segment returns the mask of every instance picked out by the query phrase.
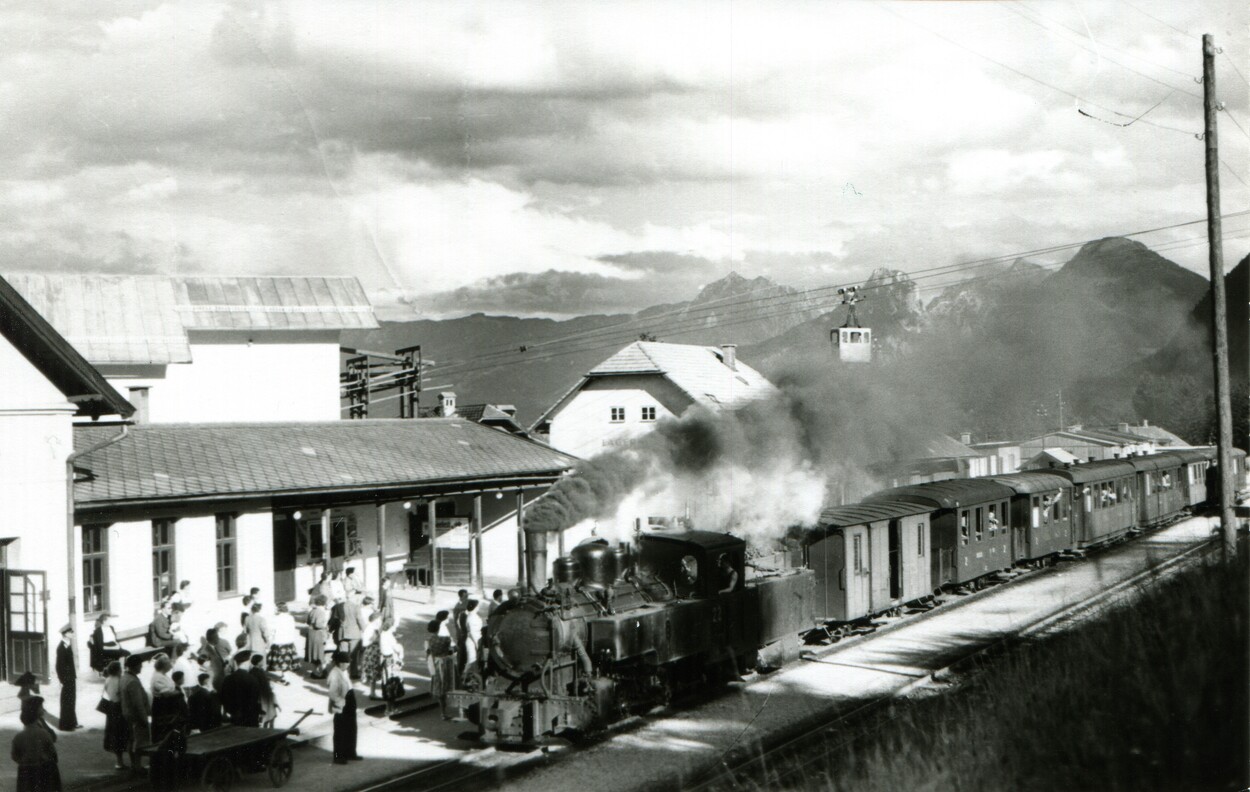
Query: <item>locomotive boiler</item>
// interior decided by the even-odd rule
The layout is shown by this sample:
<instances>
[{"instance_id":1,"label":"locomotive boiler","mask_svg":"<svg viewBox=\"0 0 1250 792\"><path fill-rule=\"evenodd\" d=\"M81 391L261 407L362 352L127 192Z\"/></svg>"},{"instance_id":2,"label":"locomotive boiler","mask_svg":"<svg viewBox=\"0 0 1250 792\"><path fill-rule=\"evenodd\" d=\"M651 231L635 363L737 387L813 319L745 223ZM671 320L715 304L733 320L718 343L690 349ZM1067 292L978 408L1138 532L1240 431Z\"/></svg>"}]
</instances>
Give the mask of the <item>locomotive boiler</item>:
<instances>
[{"instance_id":1,"label":"locomotive boiler","mask_svg":"<svg viewBox=\"0 0 1250 792\"><path fill-rule=\"evenodd\" d=\"M484 671L477 688L450 691L446 702L457 718L477 723L480 740L494 744L534 746L550 735L574 736L595 732L622 718L667 702L684 693L716 685L758 666L762 649L778 655L797 655L797 634L813 626L814 574L806 568L746 579L745 543L732 535L705 531L643 533L636 552L628 543L613 546L601 540L581 544L552 564L549 585L498 607L489 617L483 644ZM548 579L544 536L531 537L527 560L531 582Z\"/></svg>"}]
</instances>

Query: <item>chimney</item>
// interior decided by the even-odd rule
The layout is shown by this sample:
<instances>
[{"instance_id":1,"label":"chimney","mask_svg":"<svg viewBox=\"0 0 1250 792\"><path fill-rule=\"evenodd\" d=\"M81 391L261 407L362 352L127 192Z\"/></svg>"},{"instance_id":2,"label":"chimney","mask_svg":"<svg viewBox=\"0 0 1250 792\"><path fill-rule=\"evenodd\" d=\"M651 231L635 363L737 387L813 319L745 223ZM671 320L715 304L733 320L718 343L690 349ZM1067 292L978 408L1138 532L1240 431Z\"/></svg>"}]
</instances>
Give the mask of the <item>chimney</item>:
<instances>
[{"instance_id":1,"label":"chimney","mask_svg":"<svg viewBox=\"0 0 1250 792\"><path fill-rule=\"evenodd\" d=\"M1092 455L1088 456L1088 462L1092 462L1091 463L1096 461L1096 457Z\"/></svg>"},{"instance_id":2,"label":"chimney","mask_svg":"<svg viewBox=\"0 0 1250 792\"><path fill-rule=\"evenodd\" d=\"M971 432L961 432L959 440L961 444L967 445L971 444Z\"/></svg>"},{"instance_id":3,"label":"chimney","mask_svg":"<svg viewBox=\"0 0 1250 792\"><path fill-rule=\"evenodd\" d=\"M1120 452L1113 452L1113 456L1115 459L1119 459L1121 455L1120 456Z\"/></svg>"},{"instance_id":4,"label":"chimney","mask_svg":"<svg viewBox=\"0 0 1250 792\"><path fill-rule=\"evenodd\" d=\"M1143 418L1142 421L1142 426L1144 427L1148 427L1149 425L1148 420L1147 420Z\"/></svg>"},{"instance_id":5,"label":"chimney","mask_svg":"<svg viewBox=\"0 0 1250 792\"><path fill-rule=\"evenodd\" d=\"M453 392L442 392L439 394L440 408L440 413L442 417L453 417L456 413L456 394Z\"/></svg>"},{"instance_id":6,"label":"chimney","mask_svg":"<svg viewBox=\"0 0 1250 792\"><path fill-rule=\"evenodd\" d=\"M1117 428L1120 433L1128 434L1130 431L1130 425L1126 422L1120 422Z\"/></svg>"},{"instance_id":7,"label":"chimney","mask_svg":"<svg viewBox=\"0 0 1250 792\"><path fill-rule=\"evenodd\" d=\"M722 344L721 346L723 363L732 370L736 371L736 344Z\"/></svg>"}]
</instances>

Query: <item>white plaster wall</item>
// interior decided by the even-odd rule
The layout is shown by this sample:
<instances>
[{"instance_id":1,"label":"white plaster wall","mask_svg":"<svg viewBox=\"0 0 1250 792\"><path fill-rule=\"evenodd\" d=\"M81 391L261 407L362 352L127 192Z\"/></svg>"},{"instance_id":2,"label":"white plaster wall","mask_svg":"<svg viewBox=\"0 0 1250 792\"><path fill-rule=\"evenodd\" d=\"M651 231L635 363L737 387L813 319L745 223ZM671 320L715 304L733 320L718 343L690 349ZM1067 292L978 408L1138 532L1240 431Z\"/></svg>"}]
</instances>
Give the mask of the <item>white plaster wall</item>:
<instances>
[{"instance_id":1,"label":"white plaster wall","mask_svg":"<svg viewBox=\"0 0 1250 792\"><path fill-rule=\"evenodd\" d=\"M261 599L272 605L274 592L273 531L272 514L268 512L238 514L236 522L237 535L236 546L238 557L238 589L240 598L253 587L261 588ZM215 556L204 563L215 571ZM237 614L234 620L222 619L233 625L237 620ZM231 612L239 611L237 601Z\"/></svg>"},{"instance_id":2,"label":"white plaster wall","mask_svg":"<svg viewBox=\"0 0 1250 792\"><path fill-rule=\"evenodd\" d=\"M45 609L49 649L48 666L51 670L58 630L68 619L69 584L67 566L67 459L73 450L72 423L75 408L21 353L0 337L0 537L17 539L8 546L9 566L15 569L44 570L49 594Z\"/></svg>"},{"instance_id":3,"label":"white plaster wall","mask_svg":"<svg viewBox=\"0 0 1250 792\"><path fill-rule=\"evenodd\" d=\"M215 610L218 602L216 572L216 516L197 516L179 519L175 526L174 534L175 548L175 564L178 582L186 580L191 582L190 596L193 604L183 615L184 629L192 646L198 646L198 640L209 627L216 623Z\"/></svg>"},{"instance_id":4,"label":"white plaster wall","mask_svg":"<svg viewBox=\"0 0 1250 792\"><path fill-rule=\"evenodd\" d=\"M109 611L118 615L113 624L119 632L149 625L154 612L152 584L151 537L151 521L143 520L130 522L116 522L109 525L107 543L108 567L108 593ZM176 552L175 560L176 570L180 575L183 571ZM76 540L81 544L81 532Z\"/></svg>"},{"instance_id":5,"label":"white plaster wall","mask_svg":"<svg viewBox=\"0 0 1250 792\"><path fill-rule=\"evenodd\" d=\"M646 433L654 427L655 422L641 420L641 407L656 407L656 421L674 415L654 395L641 388L623 388L618 389L585 389L576 394L551 422L549 440L551 446L563 452L586 458L612 450L630 439ZM618 423L610 421L612 407L625 407L625 421Z\"/></svg>"},{"instance_id":6,"label":"white plaster wall","mask_svg":"<svg viewBox=\"0 0 1250 792\"><path fill-rule=\"evenodd\" d=\"M325 331L315 334L253 333L253 343L249 346L246 332L231 337L213 336L210 343L191 333L191 364L169 364L162 379L111 377L109 381L124 394L130 387L149 386L150 422L320 421L341 418L339 394L339 337L337 331Z\"/></svg>"}]
</instances>

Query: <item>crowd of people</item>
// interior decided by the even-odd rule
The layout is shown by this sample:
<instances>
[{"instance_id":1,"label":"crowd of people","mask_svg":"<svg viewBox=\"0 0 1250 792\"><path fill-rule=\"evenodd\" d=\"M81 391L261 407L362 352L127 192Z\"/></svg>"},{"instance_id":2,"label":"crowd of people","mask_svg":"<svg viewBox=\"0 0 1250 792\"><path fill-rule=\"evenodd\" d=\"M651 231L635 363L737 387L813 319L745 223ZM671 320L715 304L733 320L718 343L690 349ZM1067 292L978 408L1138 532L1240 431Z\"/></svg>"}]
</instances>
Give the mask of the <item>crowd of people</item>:
<instances>
[{"instance_id":1,"label":"crowd of people","mask_svg":"<svg viewBox=\"0 0 1250 792\"><path fill-rule=\"evenodd\" d=\"M339 572L326 571L310 591L303 651L299 651L300 630L286 603L269 606L257 587L243 597L237 627L218 621L199 632L190 583L185 582L161 601L146 632L146 648L133 653L124 648L109 613L98 616L88 644L91 667L103 676L103 692L95 708L106 716L102 748L115 757L115 769L141 775L154 769L143 767L144 749L230 724L271 729L281 709L274 687L288 684L287 674L298 672L327 683L328 711L334 722L334 762L340 764L361 759L356 750L357 684L385 702L388 713L403 693L404 651L397 628L390 581L384 581L377 598L366 592L362 578L350 566ZM462 588L452 609L440 611L428 625L426 650L432 693L442 704L446 691L480 682L488 615L505 601L502 589L482 604ZM12 743L22 789L47 789L56 774L55 734L45 721L41 698L26 692L22 718L24 727ZM60 730L78 729L73 627L66 624L57 651L56 672L61 688ZM152 669L147 684L140 678L147 663Z\"/></svg>"}]
</instances>

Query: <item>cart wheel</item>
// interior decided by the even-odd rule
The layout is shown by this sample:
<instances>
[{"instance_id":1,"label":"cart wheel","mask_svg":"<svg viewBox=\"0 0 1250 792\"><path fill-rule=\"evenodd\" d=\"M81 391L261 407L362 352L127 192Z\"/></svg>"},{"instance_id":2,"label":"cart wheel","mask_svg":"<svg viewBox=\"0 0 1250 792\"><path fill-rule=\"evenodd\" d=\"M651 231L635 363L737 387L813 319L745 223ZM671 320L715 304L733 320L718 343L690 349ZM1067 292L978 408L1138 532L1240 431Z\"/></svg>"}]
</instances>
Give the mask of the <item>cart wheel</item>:
<instances>
[{"instance_id":1,"label":"cart wheel","mask_svg":"<svg viewBox=\"0 0 1250 792\"><path fill-rule=\"evenodd\" d=\"M204 790L212 790L212 792L229 792L235 779L235 769L231 760L225 757L216 757L211 760L204 769L201 776L201 785Z\"/></svg>"},{"instance_id":2,"label":"cart wheel","mask_svg":"<svg viewBox=\"0 0 1250 792\"><path fill-rule=\"evenodd\" d=\"M279 788L285 785L292 775L294 760L290 747L284 742L276 744L270 756L267 770L270 781L275 788Z\"/></svg>"}]
</instances>

